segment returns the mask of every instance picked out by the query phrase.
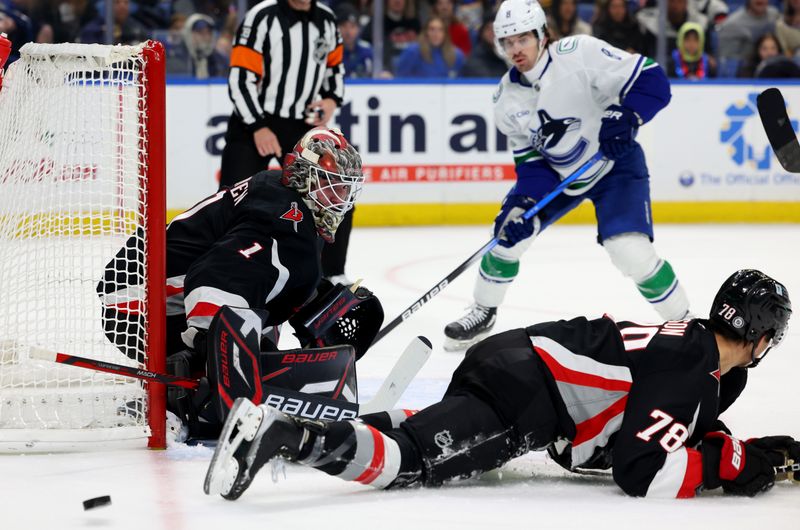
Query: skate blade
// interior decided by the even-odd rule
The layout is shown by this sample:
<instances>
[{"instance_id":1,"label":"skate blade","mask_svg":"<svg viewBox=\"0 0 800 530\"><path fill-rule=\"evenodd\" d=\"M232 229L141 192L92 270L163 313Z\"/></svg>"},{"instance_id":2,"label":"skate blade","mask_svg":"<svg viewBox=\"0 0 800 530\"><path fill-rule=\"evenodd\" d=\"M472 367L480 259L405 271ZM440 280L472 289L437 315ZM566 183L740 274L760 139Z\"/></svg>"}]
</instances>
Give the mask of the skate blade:
<instances>
[{"instance_id":1,"label":"skate blade","mask_svg":"<svg viewBox=\"0 0 800 530\"><path fill-rule=\"evenodd\" d=\"M254 478L251 474L251 467L259 449L260 441L249 446L245 455L240 455L240 460L237 460L234 456L233 460L237 462L236 473L228 473L222 478L223 486L222 497L231 501L236 500L248 489ZM281 413L275 409L269 408L264 409L257 409L263 413L263 418L260 423L260 427L257 428L257 432L268 432L271 426L277 419ZM272 461L281 460L277 457L273 457ZM245 466L245 468L240 470L240 466ZM234 451L234 455L239 451Z\"/></svg>"},{"instance_id":2,"label":"skate blade","mask_svg":"<svg viewBox=\"0 0 800 530\"><path fill-rule=\"evenodd\" d=\"M251 441L255 436L261 423L263 412L256 405L244 398L240 398L235 401L224 426L210 463L204 482L204 492L208 495L220 494L224 496L229 493L234 484L239 472L239 464L233 455L244 440ZM232 435L235 428L237 430L236 434Z\"/></svg>"},{"instance_id":3,"label":"skate blade","mask_svg":"<svg viewBox=\"0 0 800 530\"><path fill-rule=\"evenodd\" d=\"M491 330L480 333L471 339L463 340L454 339L446 336L443 345L444 351L451 352L464 352L471 346L479 342L490 334Z\"/></svg>"}]
</instances>

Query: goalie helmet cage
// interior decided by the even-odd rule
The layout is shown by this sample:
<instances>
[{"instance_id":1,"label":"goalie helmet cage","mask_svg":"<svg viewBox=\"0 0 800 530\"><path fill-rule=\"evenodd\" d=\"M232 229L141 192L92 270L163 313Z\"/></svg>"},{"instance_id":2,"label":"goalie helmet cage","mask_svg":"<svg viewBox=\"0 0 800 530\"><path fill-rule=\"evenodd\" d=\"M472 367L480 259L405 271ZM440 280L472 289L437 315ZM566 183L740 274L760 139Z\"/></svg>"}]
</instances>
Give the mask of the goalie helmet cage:
<instances>
[{"instance_id":1,"label":"goalie helmet cage","mask_svg":"<svg viewBox=\"0 0 800 530\"><path fill-rule=\"evenodd\" d=\"M21 50L21 57L7 69L0 92L0 452L51 451L110 446L165 447L165 388L158 384L28 358L31 346L162 372L165 366L165 73L164 48L159 42L149 41L134 47L74 44L26 44ZM116 255L131 236L136 238L138 250ZM108 263L124 264L129 274L108 274ZM118 282L100 296L97 283L106 276L106 282ZM108 307L126 318L109 321ZM128 344L121 351L114 343Z\"/></svg>"}]
</instances>

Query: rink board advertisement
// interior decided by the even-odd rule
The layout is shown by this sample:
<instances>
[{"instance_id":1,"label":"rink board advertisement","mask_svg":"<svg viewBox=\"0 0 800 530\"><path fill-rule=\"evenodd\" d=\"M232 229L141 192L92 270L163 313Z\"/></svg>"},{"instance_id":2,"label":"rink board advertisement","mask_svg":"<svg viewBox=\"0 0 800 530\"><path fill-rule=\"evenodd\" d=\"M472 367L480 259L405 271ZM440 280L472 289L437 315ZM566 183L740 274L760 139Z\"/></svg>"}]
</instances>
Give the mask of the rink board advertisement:
<instances>
[{"instance_id":1,"label":"rink board advertisement","mask_svg":"<svg viewBox=\"0 0 800 530\"><path fill-rule=\"evenodd\" d=\"M379 83L347 84L345 103L332 121L360 149L369 181L360 200L359 224L482 222L489 218L515 179L506 138L495 129L492 102L494 83L463 84ZM662 220L759 220L800 221L800 175L786 173L774 158L756 111L755 97L769 85L709 84L674 84L672 103L640 131L639 140L647 153L655 215ZM167 89L168 155L168 205L171 212L186 208L216 189L216 174L231 106L225 84L169 84ZM781 84L780 88L786 98L795 129L800 118L800 87ZM583 209L577 220L591 221L591 210Z\"/></svg>"}]
</instances>

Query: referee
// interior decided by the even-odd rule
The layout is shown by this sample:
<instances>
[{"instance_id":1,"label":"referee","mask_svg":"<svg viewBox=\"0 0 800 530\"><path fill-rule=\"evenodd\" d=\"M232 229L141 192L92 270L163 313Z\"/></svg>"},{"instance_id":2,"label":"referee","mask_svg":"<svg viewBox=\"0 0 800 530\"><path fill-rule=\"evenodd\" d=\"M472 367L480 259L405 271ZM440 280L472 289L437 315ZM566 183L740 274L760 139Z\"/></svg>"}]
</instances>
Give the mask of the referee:
<instances>
[{"instance_id":1,"label":"referee","mask_svg":"<svg viewBox=\"0 0 800 530\"><path fill-rule=\"evenodd\" d=\"M228 124L222 156L220 185L231 185L266 168L272 156L281 164L283 155L290 152L297 141L312 127L326 124L342 100L344 68L342 64L343 46L334 15L328 7L313 0L264 0L249 10L238 30L231 56L228 86L234 109Z\"/></svg>"},{"instance_id":2,"label":"referee","mask_svg":"<svg viewBox=\"0 0 800 530\"><path fill-rule=\"evenodd\" d=\"M312 127L326 124L342 101L344 89L343 45L336 18L330 9L316 0L264 0L250 8L238 29L231 56L228 87L234 110L228 123L221 163L220 186L231 185L266 168L273 157L281 164L284 155L291 152L297 141ZM350 283L343 274L353 215L351 210L339 226L334 244L325 244L322 254L323 275L336 283Z\"/></svg>"}]
</instances>

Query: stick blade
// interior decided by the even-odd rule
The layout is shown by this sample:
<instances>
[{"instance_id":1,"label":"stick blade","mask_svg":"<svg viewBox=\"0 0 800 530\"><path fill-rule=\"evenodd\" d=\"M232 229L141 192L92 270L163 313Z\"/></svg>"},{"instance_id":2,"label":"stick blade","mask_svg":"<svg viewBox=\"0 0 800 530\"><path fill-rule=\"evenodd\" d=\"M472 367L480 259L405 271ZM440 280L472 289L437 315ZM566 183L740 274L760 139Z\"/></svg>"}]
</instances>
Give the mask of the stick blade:
<instances>
[{"instance_id":1,"label":"stick blade","mask_svg":"<svg viewBox=\"0 0 800 530\"><path fill-rule=\"evenodd\" d=\"M425 336L418 336L413 339L403 352L399 359L386 378L373 399L359 407L359 415L388 410L393 408L410 383L427 361L430 356L432 349L431 343Z\"/></svg>"},{"instance_id":2,"label":"stick blade","mask_svg":"<svg viewBox=\"0 0 800 530\"><path fill-rule=\"evenodd\" d=\"M787 172L800 173L800 145L786 110L786 104L780 91L776 88L769 88L757 96L757 106L762 123L770 144L780 163Z\"/></svg>"},{"instance_id":3,"label":"stick blade","mask_svg":"<svg viewBox=\"0 0 800 530\"><path fill-rule=\"evenodd\" d=\"M47 350L39 347L31 346L29 352L29 358L32 359L49 361L53 362L57 362L57 353L52 351Z\"/></svg>"}]
</instances>

